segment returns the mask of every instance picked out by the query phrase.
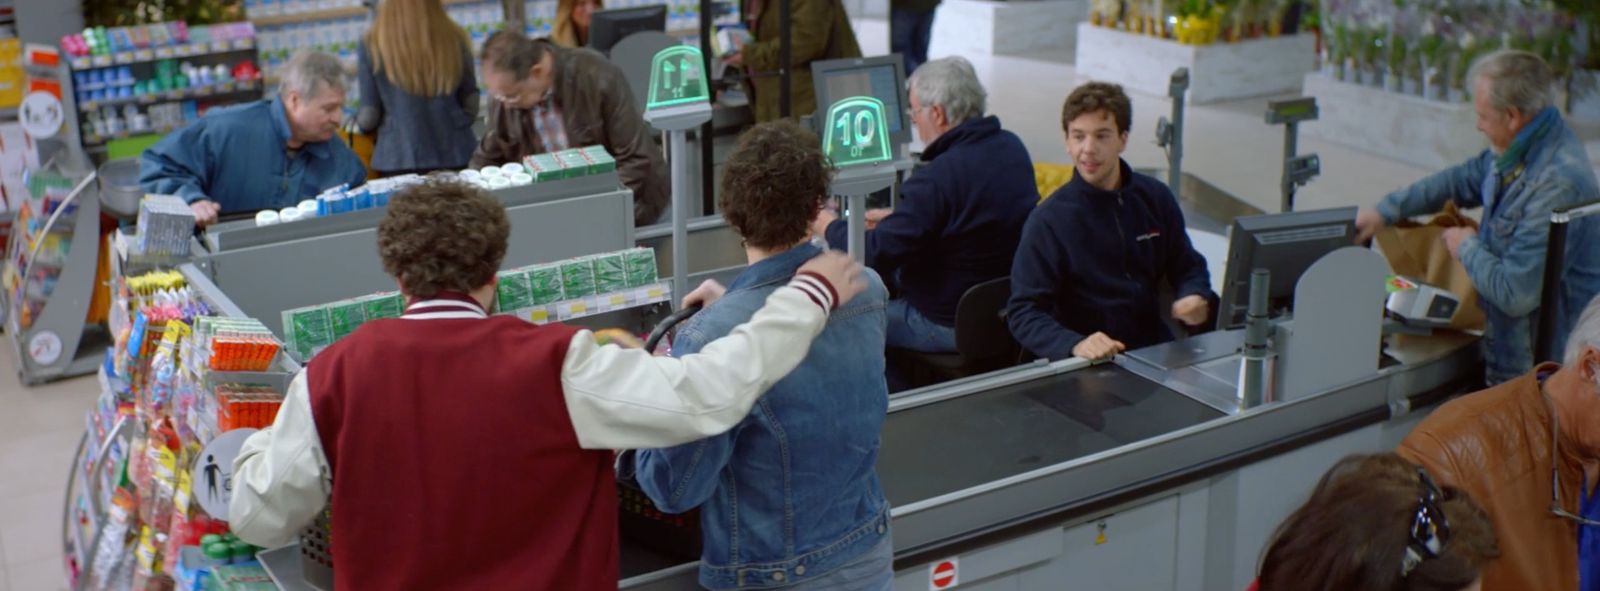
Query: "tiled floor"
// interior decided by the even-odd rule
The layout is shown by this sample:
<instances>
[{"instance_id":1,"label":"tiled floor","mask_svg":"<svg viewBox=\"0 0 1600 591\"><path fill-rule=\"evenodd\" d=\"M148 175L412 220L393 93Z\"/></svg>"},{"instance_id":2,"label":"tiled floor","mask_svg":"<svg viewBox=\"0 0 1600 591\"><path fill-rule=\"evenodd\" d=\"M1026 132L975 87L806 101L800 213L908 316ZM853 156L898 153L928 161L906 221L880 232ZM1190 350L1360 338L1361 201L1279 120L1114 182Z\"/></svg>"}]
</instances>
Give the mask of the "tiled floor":
<instances>
[{"instance_id":1,"label":"tiled floor","mask_svg":"<svg viewBox=\"0 0 1600 591\"><path fill-rule=\"evenodd\" d=\"M62 489L83 424L83 413L92 405L98 386L94 378L82 378L40 387L22 387L15 381L14 358L8 347L0 349L0 415L0 591L48 591L65 588L61 554ZM1188 109L1185 169L1265 210L1277 211L1282 129L1262 123L1266 98ZM1065 56L1040 56L1033 58L986 58L973 60L989 92L989 110L1021 136L1037 162L1067 162L1059 119L1061 101L1078 82ZM1300 192L1298 202L1303 209L1364 204L1429 172L1312 138L1301 138L1301 153L1316 152L1322 156L1323 174ZM1165 97L1134 96L1135 122L1126 158L1136 167L1165 166L1165 156L1152 140L1156 120L1171 109ZM886 53L887 26L881 21L862 20L857 27L866 55ZM1600 143L1591 142L1591 155L1600 158Z\"/></svg>"}]
</instances>

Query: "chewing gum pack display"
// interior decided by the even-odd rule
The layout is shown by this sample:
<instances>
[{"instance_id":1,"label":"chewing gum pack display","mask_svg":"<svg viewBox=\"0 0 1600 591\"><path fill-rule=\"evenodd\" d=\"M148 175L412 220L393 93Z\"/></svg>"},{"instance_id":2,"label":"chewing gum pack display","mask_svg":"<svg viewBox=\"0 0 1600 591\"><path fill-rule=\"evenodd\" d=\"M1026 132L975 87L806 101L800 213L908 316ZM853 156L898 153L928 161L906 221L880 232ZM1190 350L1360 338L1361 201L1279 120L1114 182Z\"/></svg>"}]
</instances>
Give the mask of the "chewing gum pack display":
<instances>
[{"instance_id":1,"label":"chewing gum pack display","mask_svg":"<svg viewBox=\"0 0 1600 591\"><path fill-rule=\"evenodd\" d=\"M626 268L626 283L628 287L639 287L659 281L656 259L654 250L650 248L636 248L622 252Z\"/></svg>"},{"instance_id":2,"label":"chewing gum pack display","mask_svg":"<svg viewBox=\"0 0 1600 591\"><path fill-rule=\"evenodd\" d=\"M546 264L529 267L525 273L529 288L530 300L530 305L539 306L551 304L566 299L563 289L561 266Z\"/></svg>"},{"instance_id":3,"label":"chewing gum pack display","mask_svg":"<svg viewBox=\"0 0 1600 591\"><path fill-rule=\"evenodd\" d=\"M562 284L566 299L576 299L590 296L596 293L596 280L593 259L585 257L566 261L560 263Z\"/></svg>"},{"instance_id":4,"label":"chewing gum pack display","mask_svg":"<svg viewBox=\"0 0 1600 591\"><path fill-rule=\"evenodd\" d=\"M624 291L628 287L626 259L623 252L592 256L595 279L595 292L602 294Z\"/></svg>"},{"instance_id":5,"label":"chewing gum pack display","mask_svg":"<svg viewBox=\"0 0 1600 591\"><path fill-rule=\"evenodd\" d=\"M527 274L519 270L503 271L497 274L497 285L498 307L501 311L514 311L530 307L532 303Z\"/></svg>"}]
</instances>

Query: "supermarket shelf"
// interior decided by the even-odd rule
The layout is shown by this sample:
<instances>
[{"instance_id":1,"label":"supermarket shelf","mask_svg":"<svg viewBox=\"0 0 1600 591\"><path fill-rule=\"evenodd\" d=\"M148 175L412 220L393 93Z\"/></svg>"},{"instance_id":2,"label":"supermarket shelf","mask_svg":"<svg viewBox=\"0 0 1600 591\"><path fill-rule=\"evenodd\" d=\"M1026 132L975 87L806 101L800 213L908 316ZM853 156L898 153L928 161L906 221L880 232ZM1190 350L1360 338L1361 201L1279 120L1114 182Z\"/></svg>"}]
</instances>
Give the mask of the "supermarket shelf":
<instances>
[{"instance_id":1,"label":"supermarket shelf","mask_svg":"<svg viewBox=\"0 0 1600 591\"><path fill-rule=\"evenodd\" d=\"M193 43L157 48L118 52L116 53L72 58L69 63L73 71L95 68L134 64L159 60L236 52L256 49L253 37L228 41L216 41L208 43Z\"/></svg>"},{"instance_id":2,"label":"supermarket shelf","mask_svg":"<svg viewBox=\"0 0 1600 591\"><path fill-rule=\"evenodd\" d=\"M554 321L565 321L653 304L670 302L672 298L671 281L665 281L617 292L603 294L522 309L510 314L538 325Z\"/></svg>"},{"instance_id":3,"label":"supermarket shelf","mask_svg":"<svg viewBox=\"0 0 1600 591\"><path fill-rule=\"evenodd\" d=\"M109 141L149 135L164 135L182 127L180 124L179 126L165 126L137 132L131 132L125 131L109 136L100 136L89 133L83 134L83 141L86 147L95 147L103 145Z\"/></svg>"},{"instance_id":4,"label":"supermarket shelf","mask_svg":"<svg viewBox=\"0 0 1600 591\"><path fill-rule=\"evenodd\" d=\"M80 112L86 113L93 112L105 107L118 107L130 104L146 105L237 93L259 91L261 82L253 80L246 80L162 92L132 97L83 102L79 104Z\"/></svg>"},{"instance_id":5,"label":"supermarket shelf","mask_svg":"<svg viewBox=\"0 0 1600 591\"><path fill-rule=\"evenodd\" d=\"M258 27L278 26L297 23L348 18L366 16L369 11L364 7L356 6L323 10L307 11L278 15L253 17L249 21Z\"/></svg>"}]
</instances>

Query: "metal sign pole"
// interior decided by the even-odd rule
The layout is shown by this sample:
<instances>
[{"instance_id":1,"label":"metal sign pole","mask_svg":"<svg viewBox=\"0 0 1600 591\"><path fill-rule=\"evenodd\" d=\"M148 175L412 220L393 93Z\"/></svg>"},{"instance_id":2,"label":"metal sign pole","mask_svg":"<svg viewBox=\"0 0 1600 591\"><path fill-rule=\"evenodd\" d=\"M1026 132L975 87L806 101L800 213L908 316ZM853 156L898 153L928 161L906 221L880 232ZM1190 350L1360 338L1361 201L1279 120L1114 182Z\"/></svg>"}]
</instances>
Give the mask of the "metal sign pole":
<instances>
[{"instance_id":1,"label":"metal sign pole","mask_svg":"<svg viewBox=\"0 0 1600 591\"><path fill-rule=\"evenodd\" d=\"M706 62L703 55L696 47L679 45L662 50L653 59L649 92L644 119L655 129L668 132L668 158L671 169L672 247L672 278L674 306L681 305L682 298L688 293L688 222L691 215L687 137L688 131L710 121L712 115L706 78L703 68Z\"/></svg>"}]
</instances>

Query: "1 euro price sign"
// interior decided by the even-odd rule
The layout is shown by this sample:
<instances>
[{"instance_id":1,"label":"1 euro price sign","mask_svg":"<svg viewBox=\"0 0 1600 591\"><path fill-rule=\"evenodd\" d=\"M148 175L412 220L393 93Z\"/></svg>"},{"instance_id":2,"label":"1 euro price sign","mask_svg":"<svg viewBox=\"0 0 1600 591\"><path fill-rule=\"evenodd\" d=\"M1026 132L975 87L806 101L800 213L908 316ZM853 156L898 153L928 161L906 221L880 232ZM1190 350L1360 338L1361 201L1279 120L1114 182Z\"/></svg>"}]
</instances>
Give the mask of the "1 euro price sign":
<instances>
[{"instance_id":1,"label":"1 euro price sign","mask_svg":"<svg viewBox=\"0 0 1600 591\"><path fill-rule=\"evenodd\" d=\"M836 102L828 111L824 136L824 150L835 166L840 167L879 163L891 160L893 153L884 116L884 102L872 97L860 96Z\"/></svg>"},{"instance_id":2,"label":"1 euro price sign","mask_svg":"<svg viewBox=\"0 0 1600 591\"><path fill-rule=\"evenodd\" d=\"M698 48L690 46L673 46L658 53L653 59L647 106L647 111L697 102L706 102L710 98L704 68L703 56Z\"/></svg>"}]
</instances>

